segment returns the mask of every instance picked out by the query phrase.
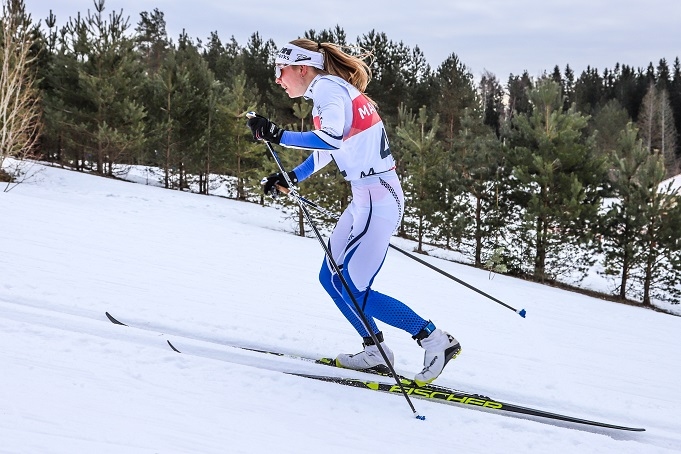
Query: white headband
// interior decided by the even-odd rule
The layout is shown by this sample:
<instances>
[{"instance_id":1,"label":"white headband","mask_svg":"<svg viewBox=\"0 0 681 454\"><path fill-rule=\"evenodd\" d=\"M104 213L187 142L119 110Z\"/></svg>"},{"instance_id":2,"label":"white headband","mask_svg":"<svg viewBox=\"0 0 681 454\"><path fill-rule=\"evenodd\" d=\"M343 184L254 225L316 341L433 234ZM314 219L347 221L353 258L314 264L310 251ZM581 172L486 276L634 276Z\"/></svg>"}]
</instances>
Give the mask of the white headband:
<instances>
[{"instance_id":1,"label":"white headband","mask_svg":"<svg viewBox=\"0 0 681 454\"><path fill-rule=\"evenodd\" d=\"M322 53L305 49L288 43L278 51L275 61L275 65L281 64L286 65L303 65L310 66L324 70L324 57Z\"/></svg>"}]
</instances>

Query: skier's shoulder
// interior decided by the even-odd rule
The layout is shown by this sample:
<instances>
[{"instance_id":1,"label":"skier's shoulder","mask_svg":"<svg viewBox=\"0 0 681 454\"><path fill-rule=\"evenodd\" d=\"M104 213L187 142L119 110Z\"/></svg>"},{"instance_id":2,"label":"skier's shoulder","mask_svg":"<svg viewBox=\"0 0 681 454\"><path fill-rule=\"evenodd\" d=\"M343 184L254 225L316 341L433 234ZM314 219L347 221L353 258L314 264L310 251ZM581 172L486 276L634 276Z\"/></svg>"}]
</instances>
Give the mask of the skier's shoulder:
<instances>
[{"instance_id":1,"label":"skier's shoulder","mask_svg":"<svg viewBox=\"0 0 681 454\"><path fill-rule=\"evenodd\" d=\"M334 75L327 74L319 77L315 82L313 89L316 93L323 94L336 94L338 93L347 94L352 97L353 92L357 90L353 85L342 78Z\"/></svg>"}]
</instances>

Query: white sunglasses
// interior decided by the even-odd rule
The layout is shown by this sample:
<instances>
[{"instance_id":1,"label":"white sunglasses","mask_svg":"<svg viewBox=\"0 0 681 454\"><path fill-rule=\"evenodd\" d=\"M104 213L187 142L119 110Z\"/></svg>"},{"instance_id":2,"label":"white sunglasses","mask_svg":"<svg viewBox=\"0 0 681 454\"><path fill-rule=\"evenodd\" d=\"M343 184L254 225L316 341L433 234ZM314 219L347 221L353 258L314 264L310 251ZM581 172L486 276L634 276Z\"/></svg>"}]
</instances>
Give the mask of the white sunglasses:
<instances>
[{"instance_id":1,"label":"white sunglasses","mask_svg":"<svg viewBox=\"0 0 681 454\"><path fill-rule=\"evenodd\" d=\"M282 69L291 65L281 64L276 64L275 67L275 78L280 78L282 73Z\"/></svg>"}]
</instances>

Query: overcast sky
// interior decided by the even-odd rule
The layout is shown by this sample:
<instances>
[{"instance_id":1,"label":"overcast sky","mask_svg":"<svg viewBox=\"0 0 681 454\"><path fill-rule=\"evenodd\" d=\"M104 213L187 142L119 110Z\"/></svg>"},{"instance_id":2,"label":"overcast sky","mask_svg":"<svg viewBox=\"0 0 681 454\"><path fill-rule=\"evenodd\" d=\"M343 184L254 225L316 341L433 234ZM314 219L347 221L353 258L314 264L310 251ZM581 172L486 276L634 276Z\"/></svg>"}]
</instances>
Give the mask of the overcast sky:
<instances>
[{"instance_id":1,"label":"overcast sky","mask_svg":"<svg viewBox=\"0 0 681 454\"><path fill-rule=\"evenodd\" d=\"M107 11L121 10L130 17L131 31L136 27L140 12L157 8L164 13L169 36L176 42L180 32L185 28L190 37L206 40L211 31L217 31L223 43L233 36L242 46L256 30L265 39L273 39L279 46L311 29L319 31L340 25L351 41L372 30L386 33L389 39L412 47L419 46L434 70L454 52L477 79L486 70L494 73L504 85L511 73L518 75L526 70L533 76L552 71L556 64L563 70L568 63L578 76L589 65L598 69L613 68L617 62L644 69L651 60L656 67L661 58L666 58L671 68L675 58L681 55L681 2L672 0L365 0L329 0L276 2L268 0L106 0ZM60 25L79 12L86 14L88 9L94 10L92 0L24 0L34 20L44 19L52 8Z\"/></svg>"}]
</instances>

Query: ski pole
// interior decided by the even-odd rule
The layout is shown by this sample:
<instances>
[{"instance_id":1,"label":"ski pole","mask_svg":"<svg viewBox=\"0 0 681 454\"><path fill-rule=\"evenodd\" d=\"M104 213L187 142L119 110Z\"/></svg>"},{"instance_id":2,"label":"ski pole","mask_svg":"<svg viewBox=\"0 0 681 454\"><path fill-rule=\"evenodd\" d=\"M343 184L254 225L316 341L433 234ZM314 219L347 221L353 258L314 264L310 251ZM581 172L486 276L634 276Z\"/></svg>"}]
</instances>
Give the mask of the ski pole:
<instances>
[{"instance_id":1,"label":"ski pole","mask_svg":"<svg viewBox=\"0 0 681 454\"><path fill-rule=\"evenodd\" d=\"M394 379L410 407L415 417L420 420L425 420L425 416L419 415L407 393L387 355L370 326L367 318L353 294L337 263L334 260L330 250L323 239L303 201L297 192L276 152L269 141L264 141L269 151L273 157L277 165L289 188L289 192L297 201L307 221L324 251L326 256L334 271L340 279L341 283L349 296L362 323L374 342ZM253 112L247 112L246 117L251 118L257 115Z\"/></svg>"},{"instance_id":2,"label":"ski pole","mask_svg":"<svg viewBox=\"0 0 681 454\"><path fill-rule=\"evenodd\" d=\"M517 310L511 306L467 283L446 272L411 254L391 244L390 245L392 248L413 259L425 266L443 275L468 288L513 311L517 313L524 318L526 317L526 309Z\"/></svg>"},{"instance_id":3,"label":"ski pole","mask_svg":"<svg viewBox=\"0 0 681 454\"><path fill-rule=\"evenodd\" d=\"M518 310L513 307L494 297L479 289L435 266L396 246L392 244L389 244L390 247L423 265L437 272L462 285L515 312L525 319L527 310L523 309ZM315 203L301 196L296 191L292 196L288 189L276 184L278 190L283 193L299 199L302 202L316 209L323 214L331 218L338 219L338 215L334 214Z\"/></svg>"}]
</instances>

